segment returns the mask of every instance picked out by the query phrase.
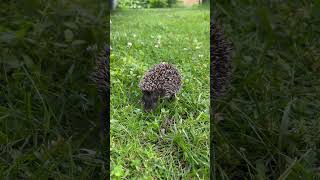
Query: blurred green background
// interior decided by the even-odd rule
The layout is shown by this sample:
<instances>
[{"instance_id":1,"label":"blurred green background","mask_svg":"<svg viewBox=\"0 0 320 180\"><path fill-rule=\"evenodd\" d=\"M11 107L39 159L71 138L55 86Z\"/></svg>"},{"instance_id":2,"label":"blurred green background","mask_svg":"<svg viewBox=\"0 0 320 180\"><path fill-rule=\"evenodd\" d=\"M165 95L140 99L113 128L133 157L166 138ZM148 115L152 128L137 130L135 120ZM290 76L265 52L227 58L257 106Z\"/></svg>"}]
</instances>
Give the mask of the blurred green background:
<instances>
[{"instance_id":1,"label":"blurred green background","mask_svg":"<svg viewBox=\"0 0 320 180\"><path fill-rule=\"evenodd\" d=\"M320 76L319 72L320 66L319 40L320 36L320 1L271 1L241 0L237 1L229 0L217 0L213 7L214 11L215 21L221 23L224 29L226 38L233 43L233 75L230 90L225 98L221 99L215 124L216 157L217 157L216 169L218 179L319 179L320 175Z\"/></svg>"},{"instance_id":2,"label":"blurred green background","mask_svg":"<svg viewBox=\"0 0 320 180\"><path fill-rule=\"evenodd\" d=\"M103 155L100 151L99 128L99 101L95 87L90 85L88 77L91 72L95 57L101 50L104 43L108 43L109 37L108 3L101 0L86 1L82 0L65 1L61 0L50 1L28 0L24 1L1 1L0 8L0 149L0 179L101 179L106 173L104 166Z\"/></svg>"}]
</instances>

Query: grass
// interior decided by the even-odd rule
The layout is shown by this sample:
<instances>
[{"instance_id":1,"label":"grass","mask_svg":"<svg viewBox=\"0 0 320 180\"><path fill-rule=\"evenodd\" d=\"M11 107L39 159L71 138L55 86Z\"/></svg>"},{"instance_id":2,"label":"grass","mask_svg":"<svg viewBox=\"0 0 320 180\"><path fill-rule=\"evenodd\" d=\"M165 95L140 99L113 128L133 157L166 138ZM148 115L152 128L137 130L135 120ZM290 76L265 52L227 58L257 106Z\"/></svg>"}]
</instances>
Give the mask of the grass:
<instances>
[{"instance_id":1,"label":"grass","mask_svg":"<svg viewBox=\"0 0 320 180\"><path fill-rule=\"evenodd\" d=\"M209 11L205 9L185 9L137 10L124 10L116 12L111 16L111 45L112 49L111 60L111 162L111 177L117 179L177 179L182 177L186 179L208 179L209 175L209 59ZM181 72L183 77L183 86L174 103L163 101L153 113L148 114L144 112L140 100L142 95L138 85L144 73L155 64L163 61L175 64Z\"/></svg>"},{"instance_id":2,"label":"grass","mask_svg":"<svg viewBox=\"0 0 320 180\"><path fill-rule=\"evenodd\" d=\"M89 3L79 0L67 1L41 1L30 0L18 2L11 1L1 3L0 14L0 146L0 179L101 179L105 174L103 157L100 151L100 143L98 134L99 100L94 86L89 86L88 76L92 69L94 59L99 50L106 41L105 33L107 29L105 11L106 5L95 1Z\"/></svg>"},{"instance_id":3,"label":"grass","mask_svg":"<svg viewBox=\"0 0 320 180\"><path fill-rule=\"evenodd\" d=\"M319 16L320 4L309 1L273 2L259 1L239 1L231 3L223 1L217 1L214 13L219 21L224 27L227 37L233 44L233 70L232 86L227 96L221 100L218 109L220 116L220 121L216 121L215 132L217 164L217 179L318 179L320 175L319 167L320 163L320 79L319 70L320 65L319 52L319 31L320 27Z\"/></svg>"}]
</instances>

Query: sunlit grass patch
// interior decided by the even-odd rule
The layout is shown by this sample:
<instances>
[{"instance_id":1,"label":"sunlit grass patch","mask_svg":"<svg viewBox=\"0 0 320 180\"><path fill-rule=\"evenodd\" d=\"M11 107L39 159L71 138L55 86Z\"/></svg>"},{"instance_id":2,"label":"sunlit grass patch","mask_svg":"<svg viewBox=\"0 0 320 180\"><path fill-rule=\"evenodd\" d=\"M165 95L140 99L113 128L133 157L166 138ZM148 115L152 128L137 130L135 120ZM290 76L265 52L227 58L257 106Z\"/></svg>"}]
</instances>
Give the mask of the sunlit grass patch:
<instances>
[{"instance_id":1,"label":"sunlit grass patch","mask_svg":"<svg viewBox=\"0 0 320 180\"><path fill-rule=\"evenodd\" d=\"M209 55L209 10L200 9L164 9L160 10L129 10L116 12L111 18L112 22L111 31L111 44L112 48L111 63L111 160L112 177L141 178L193 178L207 179L209 175ZM143 111L141 100L141 93L138 85L144 73L155 64L165 61L176 65L181 72L183 79L183 83L181 91L174 102L162 101L153 113L147 114Z\"/></svg>"}]
</instances>

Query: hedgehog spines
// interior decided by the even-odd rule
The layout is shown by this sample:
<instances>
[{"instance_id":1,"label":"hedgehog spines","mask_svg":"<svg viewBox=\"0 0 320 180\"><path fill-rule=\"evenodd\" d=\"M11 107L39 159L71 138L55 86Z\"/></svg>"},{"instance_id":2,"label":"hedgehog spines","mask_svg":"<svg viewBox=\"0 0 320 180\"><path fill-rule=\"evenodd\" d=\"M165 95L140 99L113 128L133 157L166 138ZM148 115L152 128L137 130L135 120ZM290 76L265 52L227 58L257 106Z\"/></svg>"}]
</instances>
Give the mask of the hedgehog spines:
<instances>
[{"instance_id":1,"label":"hedgehog spines","mask_svg":"<svg viewBox=\"0 0 320 180\"><path fill-rule=\"evenodd\" d=\"M145 74L142 79L139 85L139 86L143 93L143 101L145 105L145 110L148 109L154 109L156 105L159 96L160 97L169 97L169 98L175 95L180 89L182 83L181 76L179 72L176 68L176 67L171 64L167 63L161 63L156 65Z\"/></svg>"},{"instance_id":2,"label":"hedgehog spines","mask_svg":"<svg viewBox=\"0 0 320 180\"><path fill-rule=\"evenodd\" d=\"M105 97L106 97L106 94L109 93L109 86L110 82L109 73L109 66L110 64L109 59L110 53L110 49L108 45L105 45L105 46L102 52L99 54L97 59L95 63L95 68L93 72L90 77L92 81L96 84L98 88L98 92L100 96Z\"/></svg>"},{"instance_id":3,"label":"hedgehog spines","mask_svg":"<svg viewBox=\"0 0 320 180\"><path fill-rule=\"evenodd\" d=\"M178 92L180 90L181 80L181 76L179 72L176 68L176 67L171 64L167 63L161 63L156 65L150 70L145 74L142 80L139 85L141 90L143 91L147 91L151 92L163 89L164 90L168 91L173 94Z\"/></svg>"},{"instance_id":4,"label":"hedgehog spines","mask_svg":"<svg viewBox=\"0 0 320 180\"><path fill-rule=\"evenodd\" d=\"M211 97L212 99L216 99L222 95L226 90L227 85L229 81L231 73L231 57L230 59L231 43L225 40L224 34L220 26L213 22L213 21L211 22L210 23L210 35L211 45L210 49L211 53L210 77L211 93Z\"/></svg>"}]
</instances>

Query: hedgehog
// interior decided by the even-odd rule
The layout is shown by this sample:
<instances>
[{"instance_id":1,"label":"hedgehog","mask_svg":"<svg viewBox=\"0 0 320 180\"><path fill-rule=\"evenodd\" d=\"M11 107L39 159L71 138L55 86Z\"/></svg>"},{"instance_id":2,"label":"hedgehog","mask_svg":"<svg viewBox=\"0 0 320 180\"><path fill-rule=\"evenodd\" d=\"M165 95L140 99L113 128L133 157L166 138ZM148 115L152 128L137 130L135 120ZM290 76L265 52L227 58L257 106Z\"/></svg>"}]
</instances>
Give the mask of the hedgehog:
<instances>
[{"instance_id":1,"label":"hedgehog","mask_svg":"<svg viewBox=\"0 0 320 180\"><path fill-rule=\"evenodd\" d=\"M142 101L144 105L144 110L147 112L153 111L156 107L159 98L163 97L168 98L171 100L174 100L176 95L179 91L181 87L182 81L181 75L174 65L167 63L161 63L156 65L145 74L139 85L143 95L142 97Z\"/></svg>"},{"instance_id":2,"label":"hedgehog","mask_svg":"<svg viewBox=\"0 0 320 180\"><path fill-rule=\"evenodd\" d=\"M230 55L231 47L231 43L225 40L224 34L221 29L221 27L216 24L212 21L210 23L210 39L211 43L210 52L211 56L210 67L210 84L211 88L210 93L211 101L216 101L218 97L221 97L226 90L228 82L230 78L231 72L231 60Z\"/></svg>"},{"instance_id":3,"label":"hedgehog","mask_svg":"<svg viewBox=\"0 0 320 180\"><path fill-rule=\"evenodd\" d=\"M105 138L110 136L108 134L110 129L108 121L109 121L110 117L110 112L109 114L110 106L109 104L110 100L110 82L109 65L110 49L108 45L105 45L105 47L101 53L98 56L95 63L96 63L95 67L90 77L91 81L92 81L96 84L98 91L102 104L100 111L100 116L101 138L103 142Z\"/></svg>"},{"instance_id":4,"label":"hedgehog","mask_svg":"<svg viewBox=\"0 0 320 180\"><path fill-rule=\"evenodd\" d=\"M230 78L231 72L231 60L230 55L231 47L231 43L227 42L221 29L221 27L216 24L212 21L210 21L210 79L210 116L212 121L216 114L217 99L223 95L227 88L227 85ZM213 166L211 166L211 176L214 180L215 172L215 152L214 148L215 146L214 135L213 130L210 134L211 139L210 142L210 147L211 152L210 161L213 162ZM214 129L214 123L210 123L211 129Z\"/></svg>"},{"instance_id":5,"label":"hedgehog","mask_svg":"<svg viewBox=\"0 0 320 180\"><path fill-rule=\"evenodd\" d=\"M109 63L110 49L108 45L105 45L105 47L100 54L99 53L97 60L96 58L96 63L95 68L92 74L91 75L91 80L97 85L99 94L102 98L105 98L109 92Z\"/></svg>"}]
</instances>

